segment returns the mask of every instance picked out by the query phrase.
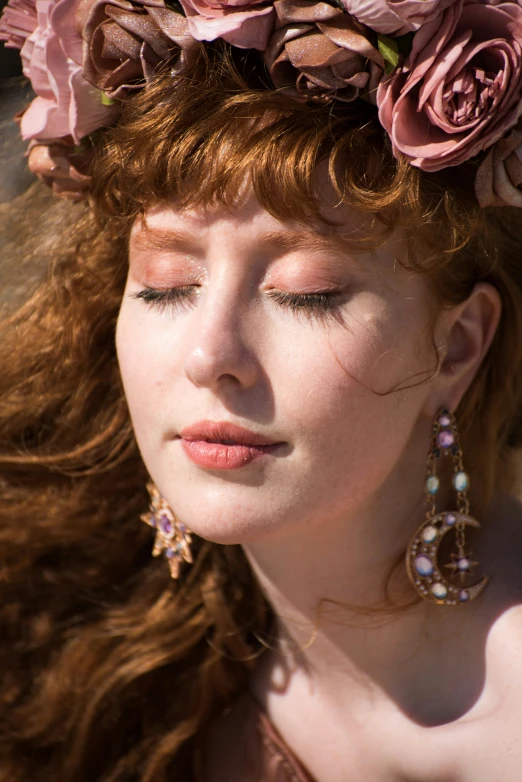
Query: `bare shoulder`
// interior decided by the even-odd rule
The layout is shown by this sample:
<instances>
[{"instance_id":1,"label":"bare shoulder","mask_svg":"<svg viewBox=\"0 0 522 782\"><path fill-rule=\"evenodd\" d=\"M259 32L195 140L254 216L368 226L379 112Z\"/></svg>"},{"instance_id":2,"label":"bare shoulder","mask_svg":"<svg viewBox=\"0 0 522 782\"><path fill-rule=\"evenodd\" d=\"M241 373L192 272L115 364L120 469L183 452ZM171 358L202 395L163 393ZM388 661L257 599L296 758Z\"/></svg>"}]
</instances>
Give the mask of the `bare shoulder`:
<instances>
[{"instance_id":1,"label":"bare shoulder","mask_svg":"<svg viewBox=\"0 0 522 782\"><path fill-rule=\"evenodd\" d=\"M516 662L520 668L519 679L522 686L522 503L518 498L508 495L502 495L496 499L484 524L484 534L481 544L484 569L490 577L490 585L484 607L488 616L489 629L486 642L486 657L491 664L495 660L509 666ZM513 677L515 672L512 667L509 675Z\"/></svg>"},{"instance_id":2,"label":"bare shoulder","mask_svg":"<svg viewBox=\"0 0 522 782\"><path fill-rule=\"evenodd\" d=\"M516 498L503 496L495 502L487 519L483 520L483 535L477 552L485 573L491 578L482 600L476 601L472 624L477 632L472 634L471 647L476 653L476 669L468 668L467 676L474 670L480 685L477 689L475 704L457 724L459 728L452 736L458 739L456 746L474 746L474 752L460 753L462 779L480 782L505 782L519 779L522 766L522 738L520 730L522 719L522 503Z\"/></svg>"}]
</instances>

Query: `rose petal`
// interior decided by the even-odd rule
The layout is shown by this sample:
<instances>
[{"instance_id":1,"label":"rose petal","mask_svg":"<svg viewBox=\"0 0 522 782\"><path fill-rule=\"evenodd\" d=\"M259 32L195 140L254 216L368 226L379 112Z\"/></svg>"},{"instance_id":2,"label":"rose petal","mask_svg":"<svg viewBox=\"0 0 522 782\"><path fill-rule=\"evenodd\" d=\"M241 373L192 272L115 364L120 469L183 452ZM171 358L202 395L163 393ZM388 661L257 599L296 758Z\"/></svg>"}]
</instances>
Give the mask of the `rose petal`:
<instances>
[{"instance_id":1,"label":"rose petal","mask_svg":"<svg viewBox=\"0 0 522 782\"><path fill-rule=\"evenodd\" d=\"M93 85L104 91L111 98L123 98L129 91L141 88L145 82L153 77L160 66L168 61L172 72L179 72L201 47L189 32L187 20L183 15L166 7L163 0L148 0L141 2L134 0L82 0L76 15L76 25L83 25L83 70L85 78Z\"/></svg>"},{"instance_id":2,"label":"rose petal","mask_svg":"<svg viewBox=\"0 0 522 782\"><path fill-rule=\"evenodd\" d=\"M310 3L305 0L276 0L274 5L277 18L275 34L271 38L265 54L265 60L275 86L288 92L300 100L326 100L335 95L336 99L348 102L360 96L372 99L371 95L383 74L384 64L382 56L369 40L368 31L349 15L323 2Z\"/></svg>"},{"instance_id":3,"label":"rose petal","mask_svg":"<svg viewBox=\"0 0 522 782\"><path fill-rule=\"evenodd\" d=\"M51 124L50 118L57 108L54 100L50 100L37 96L23 114L21 120L21 134L23 139L29 139L39 137L52 137L45 132Z\"/></svg>"},{"instance_id":4,"label":"rose petal","mask_svg":"<svg viewBox=\"0 0 522 782\"><path fill-rule=\"evenodd\" d=\"M495 143L516 124L522 112L522 9L513 3L502 0L487 4L481 0L460 0L432 21L424 25L415 36L411 53L392 75L379 86L377 96L381 123L390 134L396 154L406 156L412 164L428 171L436 171L449 166L459 165Z\"/></svg>"},{"instance_id":5,"label":"rose petal","mask_svg":"<svg viewBox=\"0 0 522 782\"><path fill-rule=\"evenodd\" d=\"M37 24L37 16L35 0L10 0L0 16L0 40L5 41L6 48L16 48L21 49L27 38L35 31Z\"/></svg>"},{"instance_id":6,"label":"rose petal","mask_svg":"<svg viewBox=\"0 0 522 782\"><path fill-rule=\"evenodd\" d=\"M272 6L267 7L254 8L241 12L224 12L222 16L204 16L196 14L188 17L188 25L190 33L197 41L211 41L220 37L240 48L253 48L264 51L274 23L274 12ZM187 5L186 0L181 0L183 7Z\"/></svg>"},{"instance_id":7,"label":"rose petal","mask_svg":"<svg viewBox=\"0 0 522 782\"><path fill-rule=\"evenodd\" d=\"M501 139L490 151L478 169L475 181L475 190L479 203L482 207L491 206L503 206L508 205L522 208L522 193L519 188L522 183L522 162L519 158L522 154L522 129L519 123L506 138Z\"/></svg>"},{"instance_id":8,"label":"rose petal","mask_svg":"<svg viewBox=\"0 0 522 782\"><path fill-rule=\"evenodd\" d=\"M188 19L189 31L194 38L200 41L211 41L220 37L235 46L241 48L265 49L275 21L272 4L267 4L260 0L180 0L182 6Z\"/></svg>"},{"instance_id":9,"label":"rose petal","mask_svg":"<svg viewBox=\"0 0 522 782\"><path fill-rule=\"evenodd\" d=\"M400 36L412 31L416 31L426 22L431 21L455 0L342 0L343 5L347 11L363 24L375 31L383 34Z\"/></svg>"}]
</instances>

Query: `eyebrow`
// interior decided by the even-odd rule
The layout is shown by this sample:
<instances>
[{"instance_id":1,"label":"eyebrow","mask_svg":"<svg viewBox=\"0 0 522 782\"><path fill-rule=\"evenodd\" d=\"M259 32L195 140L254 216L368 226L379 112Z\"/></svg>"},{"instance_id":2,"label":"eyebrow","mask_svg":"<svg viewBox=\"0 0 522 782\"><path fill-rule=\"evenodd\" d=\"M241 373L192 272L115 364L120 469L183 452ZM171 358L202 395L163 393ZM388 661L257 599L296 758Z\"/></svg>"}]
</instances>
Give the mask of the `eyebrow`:
<instances>
[{"instance_id":1,"label":"eyebrow","mask_svg":"<svg viewBox=\"0 0 522 782\"><path fill-rule=\"evenodd\" d=\"M202 249L200 243L194 240L194 236L190 233L171 228L167 229L151 228L146 226L142 230L131 236L130 246L142 250L156 250L162 252L172 250L177 250L188 251L197 248Z\"/></svg>"},{"instance_id":2,"label":"eyebrow","mask_svg":"<svg viewBox=\"0 0 522 782\"><path fill-rule=\"evenodd\" d=\"M269 231L261 234L259 242L263 247L287 250L308 250L322 252L326 251L338 255L342 254L342 249L338 239L333 235L324 234L320 232L307 230L301 231L285 230L287 231Z\"/></svg>"},{"instance_id":3,"label":"eyebrow","mask_svg":"<svg viewBox=\"0 0 522 782\"><path fill-rule=\"evenodd\" d=\"M262 233L256 242L257 247L269 249L292 250L304 250L320 252L326 251L337 256L346 256L346 250L343 251L339 238L316 231L274 230ZM162 252L176 250L187 252L196 250L203 251L202 244L193 233L171 228L154 228L146 227L133 236L130 243L138 249L155 250Z\"/></svg>"}]
</instances>

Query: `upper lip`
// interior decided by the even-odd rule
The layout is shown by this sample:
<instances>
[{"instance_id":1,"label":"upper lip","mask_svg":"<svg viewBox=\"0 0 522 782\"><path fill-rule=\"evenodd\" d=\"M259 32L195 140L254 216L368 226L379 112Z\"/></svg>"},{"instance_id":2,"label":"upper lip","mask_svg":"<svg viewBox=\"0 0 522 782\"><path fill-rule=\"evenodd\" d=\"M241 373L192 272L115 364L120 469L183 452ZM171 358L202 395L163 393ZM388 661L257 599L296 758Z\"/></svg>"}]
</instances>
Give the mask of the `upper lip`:
<instances>
[{"instance_id":1,"label":"upper lip","mask_svg":"<svg viewBox=\"0 0 522 782\"><path fill-rule=\"evenodd\" d=\"M227 422L217 422L204 420L193 424L180 431L180 437L186 440L193 441L228 442L243 445L253 445L258 446L275 444L280 441L272 439L251 431L235 424Z\"/></svg>"}]
</instances>

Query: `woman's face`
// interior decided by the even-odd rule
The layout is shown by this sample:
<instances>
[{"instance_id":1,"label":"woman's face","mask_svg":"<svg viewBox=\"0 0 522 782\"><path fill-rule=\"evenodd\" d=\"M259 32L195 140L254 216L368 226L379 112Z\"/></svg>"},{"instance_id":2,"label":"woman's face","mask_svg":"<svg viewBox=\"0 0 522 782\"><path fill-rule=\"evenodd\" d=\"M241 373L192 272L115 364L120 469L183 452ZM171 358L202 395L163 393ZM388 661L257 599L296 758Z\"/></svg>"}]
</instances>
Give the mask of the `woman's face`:
<instances>
[{"instance_id":1,"label":"woman's face","mask_svg":"<svg viewBox=\"0 0 522 782\"><path fill-rule=\"evenodd\" d=\"M417 384L435 369L428 292L424 279L407 272L396 262L404 248L397 239L372 254L352 255L338 248L324 231L274 218L251 196L236 212L155 208L134 225L131 238L129 274L117 327L117 348L125 390L139 447L150 475L181 520L199 536L221 543L245 542L331 516L342 518L372 500L395 475L404 476L411 442L429 420L423 416L431 383ZM343 214L345 232L354 231L355 220L346 210Z\"/></svg>"}]
</instances>

